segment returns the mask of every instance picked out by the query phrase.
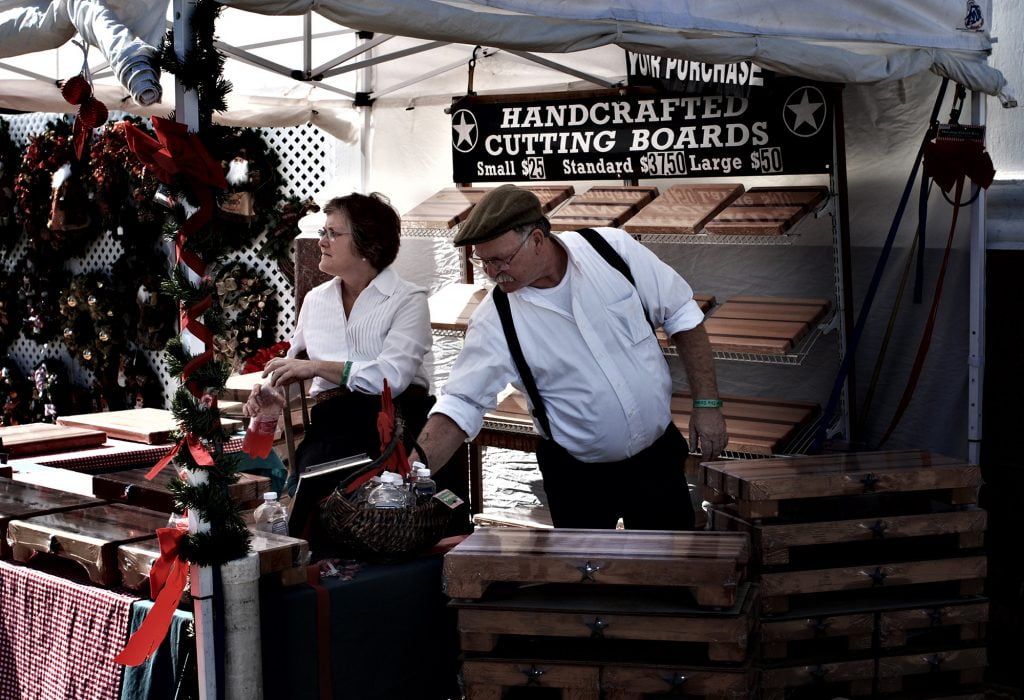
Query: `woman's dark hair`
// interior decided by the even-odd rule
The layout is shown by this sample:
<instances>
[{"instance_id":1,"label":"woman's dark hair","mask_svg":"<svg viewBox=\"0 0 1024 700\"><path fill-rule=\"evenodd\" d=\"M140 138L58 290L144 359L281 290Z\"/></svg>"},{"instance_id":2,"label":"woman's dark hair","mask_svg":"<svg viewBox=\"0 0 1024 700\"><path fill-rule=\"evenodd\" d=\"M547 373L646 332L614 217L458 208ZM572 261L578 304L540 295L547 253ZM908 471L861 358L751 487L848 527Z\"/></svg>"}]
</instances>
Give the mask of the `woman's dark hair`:
<instances>
[{"instance_id":1,"label":"woman's dark hair","mask_svg":"<svg viewBox=\"0 0 1024 700\"><path fill-rule=\"evenodd\" d=\"M328 215L340 211L348 217L352 228L352 241L358 253L379 271L391 264L397 256L400 244L401 226L400 218L385 196L379 193L364 195L357 192L348 195L331 199L324 207L324 213Z\"/></svg>"}]
</instances>

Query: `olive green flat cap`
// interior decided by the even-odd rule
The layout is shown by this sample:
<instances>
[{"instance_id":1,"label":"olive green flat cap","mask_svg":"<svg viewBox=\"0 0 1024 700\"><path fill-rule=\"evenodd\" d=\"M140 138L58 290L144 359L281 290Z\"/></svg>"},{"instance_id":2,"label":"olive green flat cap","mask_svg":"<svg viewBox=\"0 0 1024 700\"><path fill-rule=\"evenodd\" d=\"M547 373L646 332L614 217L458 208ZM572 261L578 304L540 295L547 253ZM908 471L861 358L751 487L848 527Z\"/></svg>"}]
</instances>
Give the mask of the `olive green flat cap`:
<instances>
[{"instance_id":1,"label":"olive green flat cap","mask_svg":"<svg viewBox=\"0 0 1024 700\"><path fill-rule=\"evenodd\" d=\"M543 216L540 200L534 193L511 184L507 184L496 188L486 194L474 207L453 240L455 247L482 243L496 238L516 227L539 221Z\"/></svg>"}]
</instances>

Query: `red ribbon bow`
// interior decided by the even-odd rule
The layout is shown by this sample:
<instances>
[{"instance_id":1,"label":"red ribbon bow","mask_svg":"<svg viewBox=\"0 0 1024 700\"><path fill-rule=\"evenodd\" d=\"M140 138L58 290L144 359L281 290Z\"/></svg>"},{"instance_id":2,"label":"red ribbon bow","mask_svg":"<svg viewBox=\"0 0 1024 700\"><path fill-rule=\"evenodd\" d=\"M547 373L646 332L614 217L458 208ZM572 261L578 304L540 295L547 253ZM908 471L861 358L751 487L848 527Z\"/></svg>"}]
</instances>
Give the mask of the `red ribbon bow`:
<instances>
[{"instance_id":1,"label":"red ribbon bow","mask_svg":"<svg viewBox=\"0 0 1024 700\"><path fill-rule=\"evenodd\" d=\"M403 440L399 439L392 453L376 468L371 470L350 482L345 488L345 493L352 493L368 480L384 471L392 471L405 476L411 471ZM397 421L395 407L387 380L385 380L381 397L381 409L377 418L377 425L380 438L381 452L383 454L390 442L396 426Z\"/></svg>"},{"instance_id":2,"label":"red ribbon bow","mask_svg":"<svg viewBox=\"0 0 1024 700\"><path fill-rule=\"evenodd\" d=\"M260 371L264 369L267 362L272 359L285 356L290 347L290 343L286 341L281 341L267 348L262 348L249 357L246 361L243 369L243 373L250 373Z\"/></svg>"},{"instance_id":3,"label":"red ribbon bow","mask_svg":"<svg viewBox=\"0 0 1024 700\"><path fill-rule=\"evenodd\" d=\"M187 532L173 528L161 528L156 530L160 548L160 555L150 568L150 586L154 604L142 623L125 646L114 658L114 662L129 666L137 666L154 654L166 636L172 619L187 581L189 563L179 557L180 542Z\"/></svg>"},{"instance_id":4,"label":"red ribbon bow","mask_svg":"<svg viewBox=\"0 0 1024 700\"><path fill-rule=\"evenodd\" d=\"M152 480L161 470L167 466L182 448L187 445L192 456L198 465L205 466L211 466L214 464L213 457L197 437L190 433L186 433L171 449L160 461L156 463L152 469L145 475L147 479Z\"/></svg>"},{"instance_id":5,"label":"red ribbon bow","mask_svg":"<svg viewBox=\"0 0 1024 700\"><path fill-rule=\"evenodd\" d=\"M92 86L82 73L65 82L61 89L62 96L68 103L79 106L73 125L73 141L77 158L81 159L86 139L89 131L105 123L109 117L107 107L93 96Z\"/></svg>"}]
</instances>

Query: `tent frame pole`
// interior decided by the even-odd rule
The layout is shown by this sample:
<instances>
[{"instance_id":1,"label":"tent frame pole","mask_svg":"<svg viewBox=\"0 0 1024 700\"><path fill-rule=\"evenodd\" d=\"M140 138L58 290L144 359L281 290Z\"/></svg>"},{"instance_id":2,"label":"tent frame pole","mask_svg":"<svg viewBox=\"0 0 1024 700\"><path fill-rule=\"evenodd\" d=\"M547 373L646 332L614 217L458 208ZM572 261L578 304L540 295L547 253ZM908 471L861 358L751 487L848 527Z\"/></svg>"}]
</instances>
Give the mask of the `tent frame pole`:
<instances>
[{"instance_id":1,"label":"tent frame pole","mask_svg":"<svg viewBox=\"0 0 1024 700\"><path fill-rule=\"evenodd\" d=\"M194 623L196 635L197 670L200 700L211 700L218 697L213 609L213 599L214 591L212 567L192 564L190 568L190 591L194 601ZM174 50L180 61L184 59L192 39L191 21L195 5L187 0L173 0ZM175 79L175 116L177 121L186 125L189 131L196 132L199 127L198 94L194 91L186 89ZM205 350L205 344L186 331L182 329L182 341L192 354L199 354ZM211 528L208 522L199 520L195 513L189 513L189 532L207 532ZM190 484L197 485L207 479L206 473L199 470L188 470L186 476ZM193 282L198 282L197 275L186 267L186 273Z\"/></svg>"},{"instance_id":2,"label":"tent frame pole","mask_svg":"<svg viewBox=\"0 0 1024 700\"><path fill-rule=\"evenodd\" d=\"M841 306L837 311L840 359L840 364L851 350L849 346L849 330L855 327L852 279L852 247L850 231L849 200L846 154L844 98L843 86L837 86L834 99L835 107L833 147L833 170L832 179L837 201L833 218L834 234L837 238L833 244L835 258L836 301ZM850 357L848 368L838 407L836 427L851 444L858 438L852 432L851 415L856 415L855 370L855 358ZM832 426L825 426L827 430Z\"/></svg>"},{"instance_id":3,"label":"tent frame pole","mask_svg":"<svg viewBox=\"0 0 1024 700\"><path fill-rule=\"evenodd\" d=\"M979 188L979 194L972 206L970 218L969 287L968 413L967 420L967 454L969 463L979 464L981 459L986 324L986 264L987 260L986 193L985 188ZM971 92L971 120L973 124L984 125L987 120L987 110L986 95L976 91Z\"/></svg>"}]
</instances>

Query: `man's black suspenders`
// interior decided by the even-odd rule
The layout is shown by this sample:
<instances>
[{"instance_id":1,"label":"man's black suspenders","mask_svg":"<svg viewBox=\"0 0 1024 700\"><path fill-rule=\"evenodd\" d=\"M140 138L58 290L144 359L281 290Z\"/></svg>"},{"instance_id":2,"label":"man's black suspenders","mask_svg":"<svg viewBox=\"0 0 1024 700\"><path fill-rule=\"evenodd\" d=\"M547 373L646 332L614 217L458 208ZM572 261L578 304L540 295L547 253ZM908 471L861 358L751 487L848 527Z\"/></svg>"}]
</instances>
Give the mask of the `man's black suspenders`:
<instances>
[{"instance_id":1,"label":"man's black suspenders","mask_svg":"<svg viewBox=\"0 0 1024 700\"><path fill-rule=\"evenodd\" d=\"M532 372L525 360L512 317L507 294L495 286L492 295L513 360L530 400L534 416L548 438L552 436L549 421ZM592 229L588 228L578 231L602 257L610 265L617 270L635 287L637 286L628 265L606 239ZM644 316L654 328L644 306Z\"/></svg>"}]
</instances>

